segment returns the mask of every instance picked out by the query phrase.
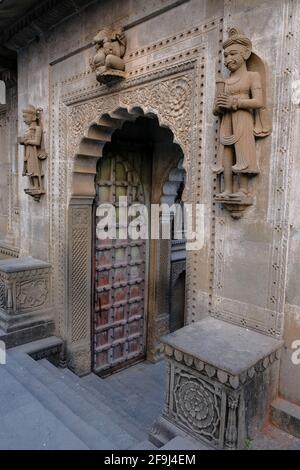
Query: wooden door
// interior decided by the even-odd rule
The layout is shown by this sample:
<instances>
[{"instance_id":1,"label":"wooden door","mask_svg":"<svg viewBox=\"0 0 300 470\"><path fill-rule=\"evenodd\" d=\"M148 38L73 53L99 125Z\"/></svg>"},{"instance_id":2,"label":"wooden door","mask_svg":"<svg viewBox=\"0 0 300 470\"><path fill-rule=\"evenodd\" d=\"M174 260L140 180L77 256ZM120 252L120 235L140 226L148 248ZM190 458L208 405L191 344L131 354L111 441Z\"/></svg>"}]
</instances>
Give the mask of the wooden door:
<instances>
[{"instance_id":1,"label":"wooden door","mask_svg":"<svg viewBox=\"0 0 300 470\"><path fill-rule=\"evenodd\" d=\"M94 328L93 332L94 352L94 371L100 375L105 375L141 359L145 356L146 335L145 300L146 241L142 240L119 239L107 240L100 240L95 237L95 243L94 264L95 268L94 303ZM123 157L113 154L102 158L99 162L96 181L97 195L96 204L110 203L116 208L117 218L117 230L119 229L118 210L119 196L127 196L129 205L133 203L144 203L144 190L138 175L133 168ZM96 227L99 219L96 214Z\"/></svg>"}]
</instances>

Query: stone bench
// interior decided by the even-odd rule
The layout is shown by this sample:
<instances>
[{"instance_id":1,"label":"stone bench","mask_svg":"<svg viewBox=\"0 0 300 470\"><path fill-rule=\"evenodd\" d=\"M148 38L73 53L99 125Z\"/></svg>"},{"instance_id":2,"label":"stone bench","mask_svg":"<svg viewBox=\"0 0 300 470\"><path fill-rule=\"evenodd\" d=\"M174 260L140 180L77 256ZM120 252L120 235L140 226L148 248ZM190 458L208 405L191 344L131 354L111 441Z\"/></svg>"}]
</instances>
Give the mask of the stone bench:
<instances>
[{"instance_id":1,"label":"stone bench","mask_svg":"<svg viewBox=\"0 0 300 470\"><path fill-rule=\"evenodd\" d=\"M277 394L280 352L283 342L277 339L231 324L212 318L208 318L183 328L167 336L162 338L168 369L167 387L164 410L161 417L157 419L150 436L150 440L157 445L162 445L173 436L187 434L199 440L199 445L204 443L215 448L242 449L246 447L249 439L253 438L256 432L261 429L267 417L270 404Z\"/></svg>"}]
</instances>

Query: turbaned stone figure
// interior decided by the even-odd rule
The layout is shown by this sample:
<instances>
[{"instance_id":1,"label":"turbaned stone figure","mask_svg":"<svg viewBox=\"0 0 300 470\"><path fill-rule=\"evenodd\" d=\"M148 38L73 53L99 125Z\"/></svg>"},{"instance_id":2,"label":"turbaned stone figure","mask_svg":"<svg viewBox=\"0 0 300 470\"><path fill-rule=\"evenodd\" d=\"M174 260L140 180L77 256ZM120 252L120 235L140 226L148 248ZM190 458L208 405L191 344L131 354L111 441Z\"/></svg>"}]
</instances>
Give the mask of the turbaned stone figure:
<instances>
[{"instance_id":1,"label":"turbaned stone figure","mask_svg":"<svg viewBox=\"0 0 300 470\"><path fill-rule=\"evenodd\" d=\"M126 37L123 29L114 30L111 28L104 28L98 32L93 41L96 46L96 54L90 61L91 69L96 72L96 78L101 83L105 83L114 78L125 78L125 63L123 58L126 51Z\"/></svg>"},{"instance_id":2,"label":"turbaned stone figure","mask_svg":"<svg viewBox=\"0 0 300 470\"><path fill-rule=\"evenodd\" d=\"M28 176L31 184L30 189L25 189L26 193L34 197L35 200L39 201L41 195L45 193L43 186L43 174L41 161L47 158L44 146L43 131L40 121L40 117L41 109L30 105L22 111L24 123L28 126L28 128L24 136L18 139L19 144L24 145L24 157L23 176Z\"/></svg>"},{"instance_id":3,"label":"turbaned stone figure","mask_svg":"<svg viewBox=\"0 0 300 470\"><path fill-rule=\"evenodd\" d=\"M271 125L267 110L265 108L265 92L260 72L248 70L247 63L252 53L252 43L243 33L235 28L229 30L229 38L223 43L224 55L224 63L230 72L229 77L223 80L218 80L214 109L214 114L220 116L221 120L220 133L220 142L217 163L214 169L215 173L224 175L224 189L215 197L221 201L242 201L249 196L248 187L248 178L260 172L257 159L255 138L268 136L271 132Z\"/></svg>"}]
</instances>

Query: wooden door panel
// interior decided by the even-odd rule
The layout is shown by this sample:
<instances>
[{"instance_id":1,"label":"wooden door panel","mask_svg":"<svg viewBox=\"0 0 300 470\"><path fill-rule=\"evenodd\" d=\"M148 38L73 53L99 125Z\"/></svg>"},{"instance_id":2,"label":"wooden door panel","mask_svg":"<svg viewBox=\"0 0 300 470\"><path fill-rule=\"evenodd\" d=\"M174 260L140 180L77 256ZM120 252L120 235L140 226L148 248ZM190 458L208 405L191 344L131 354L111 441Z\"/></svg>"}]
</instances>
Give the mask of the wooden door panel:
<instances>
[{"instance_id":1,"label":"wooden door panel","mask_svg":"<svg viewBox=\"0 0 300 470\"><path fill-rule=\"evenodd\" d=\"M145 261L146 251L145 242L140 240L96 240L95 247L95 293L94 316L94 371L100 374L106 374L118 367L126 366L129 361L138 360L145 354ZM117 156L110 156L100 161L97 177L97 196L98 204L111 203L118 209L119 196L127 196L129 204L136 202L144 203L143 188L136 173L128 163ZM96 226L98 221L96 216Z\"/></svg>"}]
</instances>

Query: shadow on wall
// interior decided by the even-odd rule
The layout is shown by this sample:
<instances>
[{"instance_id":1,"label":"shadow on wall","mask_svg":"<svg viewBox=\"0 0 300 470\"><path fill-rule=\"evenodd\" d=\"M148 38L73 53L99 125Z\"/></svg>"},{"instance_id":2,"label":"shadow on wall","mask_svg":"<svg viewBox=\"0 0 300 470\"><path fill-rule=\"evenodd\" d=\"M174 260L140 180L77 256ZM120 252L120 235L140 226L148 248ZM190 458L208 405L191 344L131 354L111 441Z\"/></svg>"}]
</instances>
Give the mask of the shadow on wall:
<instances>
[{"instance_id":1,"label":"shadow on wall","mask_svg":"<svg viewBox=\"0 0 300 470\"><path fill-rule=\"evenodd\" d=\"M6 103L6 87L4 81L0 80L0 105L5 105Z\"/></svg>"}]
</instances>

